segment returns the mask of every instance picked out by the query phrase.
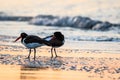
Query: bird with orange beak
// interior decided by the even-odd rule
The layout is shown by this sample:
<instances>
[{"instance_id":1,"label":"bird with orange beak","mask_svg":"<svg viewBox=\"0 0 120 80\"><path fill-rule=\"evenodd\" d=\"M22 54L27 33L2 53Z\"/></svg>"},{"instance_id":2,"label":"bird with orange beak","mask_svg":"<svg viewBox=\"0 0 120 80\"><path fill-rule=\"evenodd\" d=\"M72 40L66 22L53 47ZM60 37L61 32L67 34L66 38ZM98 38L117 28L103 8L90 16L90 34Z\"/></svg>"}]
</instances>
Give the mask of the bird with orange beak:
<instances>
[{"instance_id":1,"label":"bird with orange beak","mask_svg":"<svg viewBox=\"0 0 120 80\"><path fill-rule=\"evenodd\" d=\"M44 45L43 41L44 42L40 37L33 35L29 35L25 33L21 33L20 36L13 42L19 41L17 40L21 39L21 43L27 48L29 49L29 53L28 58L30 58L31 53L31 49L34 49L34 61L36 57L36 48L39 47L43 46Z\"/></svg>"}]
</instances>

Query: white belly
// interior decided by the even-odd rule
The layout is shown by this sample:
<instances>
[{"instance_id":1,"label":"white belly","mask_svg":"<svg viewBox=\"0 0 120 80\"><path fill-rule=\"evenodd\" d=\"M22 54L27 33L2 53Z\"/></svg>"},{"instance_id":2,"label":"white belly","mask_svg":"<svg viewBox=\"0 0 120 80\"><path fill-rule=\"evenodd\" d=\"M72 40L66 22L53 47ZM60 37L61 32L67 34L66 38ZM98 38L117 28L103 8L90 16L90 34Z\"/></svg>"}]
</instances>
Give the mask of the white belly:
<instances>
[{"instance_id":1,"label":"white belly","mask_svg":"<svg viewBox=\"0 0 120 80\"><path fill-rule=\"evenodd\" d=\"M43 44L37 43L33 42L35 43L27 43L27 45L24 41L26 38L25 39L24 38L22 43L25 47L33 49L31 48L35 48L43 46Z\"/></svg>"},{"instance_id":2,"label":"white belly","mask_svg":"<svg viewBox=\"0 0 120 80\"><path fill-rule=\"evenodd\" d=\"M35 43L31 43L25 44L26 43L22 44L28 48L32 48L30 49L35 48L42 46L43 46L43 44Z\"/></svg>"}]
</instances>

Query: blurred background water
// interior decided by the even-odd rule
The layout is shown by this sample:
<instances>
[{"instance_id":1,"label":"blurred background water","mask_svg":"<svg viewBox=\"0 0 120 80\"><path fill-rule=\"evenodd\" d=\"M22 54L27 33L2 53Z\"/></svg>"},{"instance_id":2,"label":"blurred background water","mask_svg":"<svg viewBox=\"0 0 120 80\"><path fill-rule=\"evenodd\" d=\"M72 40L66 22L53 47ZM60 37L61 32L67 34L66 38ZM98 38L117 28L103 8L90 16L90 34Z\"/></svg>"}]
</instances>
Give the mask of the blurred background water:
<instances>
[{"instance_id":1,"label":"blurred background water","mask_svg":"<svg viewBox=\"0 0 120 80\"><path fill-rule=\"evenodd\" d=\"M70 0L72 1L64 0L43 0L45 1L41 0L37 1L31 0L19 0L21 1L17 0L0 0L1 5L0 6L0 10L1 12L5 12L10 15L16 15L31 16L35 16L41 14L45 15L48 14L52 15L71 16L75 16L77 15L89 17L96 20L108 21L114 23L120 23L120 14L119 16L120 12L120 1L118 0L96 0L98 1L94 0Z\"/></svg>"}]
</instances>

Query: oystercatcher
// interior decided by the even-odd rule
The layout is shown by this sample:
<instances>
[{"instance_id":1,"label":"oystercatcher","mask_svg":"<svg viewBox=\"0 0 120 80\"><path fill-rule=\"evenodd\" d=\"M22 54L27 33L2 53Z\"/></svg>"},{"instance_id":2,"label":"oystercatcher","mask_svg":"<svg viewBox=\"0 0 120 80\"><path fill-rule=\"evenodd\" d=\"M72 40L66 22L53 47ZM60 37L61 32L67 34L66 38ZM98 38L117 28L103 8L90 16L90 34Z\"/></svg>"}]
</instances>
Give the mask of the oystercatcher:
<instances>
[{"instance_id":1,"label":"oystercatcher","mask_svg":"<svg viewBox=\"0 0 120 80\"><path fill-rule=\"evenodd\" d=\"M60 32L54 32L54 34L50 36L44 38L42 38L48 42L44 44L47 44L45 45L51 46L51 59L53 56L53 49L56 57L57 57L56 48L60 47L64 44L65 40L64 39L64 35Z\"/></svg>"},{"instance_id":2,"label":"oystercatcher","mask_svg":"<svg viewBox=\"0 0 120 80\"><path fill-rule=\"evenodd\" d=\"M42 42L44 42L40 37L33 35L29 35L25 33L21 33L20 37L17 38L14 42L18 41L21 37L21 43L26 47L29 49L29 53L28 58L30 58L31 53L31 49L34 49L34 61L36 57L36 48L44 45L44 43Z\"/></svg>"}]
</instances>

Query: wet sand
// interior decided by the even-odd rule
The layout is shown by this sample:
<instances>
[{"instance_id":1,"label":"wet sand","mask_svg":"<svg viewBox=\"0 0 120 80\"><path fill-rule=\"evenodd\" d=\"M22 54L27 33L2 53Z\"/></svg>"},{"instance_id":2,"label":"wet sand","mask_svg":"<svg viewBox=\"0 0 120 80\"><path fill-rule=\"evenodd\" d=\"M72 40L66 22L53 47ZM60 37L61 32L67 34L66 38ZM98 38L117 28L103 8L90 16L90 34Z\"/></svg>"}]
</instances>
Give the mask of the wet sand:
<instances>
[{"instance_id":1,"label":"wet sand","mask_svg":"<svg viewBox=\"0 0 120 80\"><path fill-rule=\"evenodd\" d=\"M32 53L31 58L32 59L27 59L28 51L23 46L9 45L3 45L1 46L0 47L0 65L1 71L0 69L0 74L2 74L0 78L6 80L10 79L15 80L37 80L41 79L46 80L56 80L56 79L60 80L62 79L71 80L75 79L76 80L114 80L120 80L120 54L110 53L102 53L98 51L86 51L78 49L63 49L62 47L57 49L58 55L61 57L53 58L51 60L50 55L51 57L50 51L50 47L45 47L37 48L37 57L35 61L34 62L33 55ZM7 75L11 78L9 79L6 74L13 74L13 75ZM17 76L17 79L13 79L15 78L15 76ZM4 69L4 73L3 71Z\"/></svg>"}]
</instances>

